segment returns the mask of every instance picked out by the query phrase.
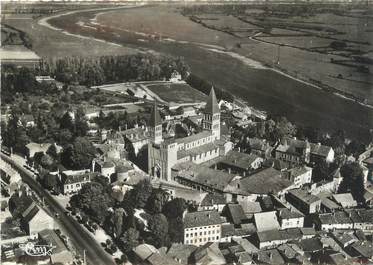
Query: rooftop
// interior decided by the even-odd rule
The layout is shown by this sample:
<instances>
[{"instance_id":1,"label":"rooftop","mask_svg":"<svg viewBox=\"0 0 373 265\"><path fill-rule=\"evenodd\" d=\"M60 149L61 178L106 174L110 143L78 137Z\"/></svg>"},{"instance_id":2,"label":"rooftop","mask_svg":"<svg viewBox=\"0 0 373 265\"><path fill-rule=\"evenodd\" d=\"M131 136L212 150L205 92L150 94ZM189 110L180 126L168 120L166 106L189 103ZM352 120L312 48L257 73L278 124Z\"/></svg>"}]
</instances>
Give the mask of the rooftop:
<instances>
[{"instance_id":1,"label":"rooftop","mask_svg":"<svg viewBox=\"0 0 373 265\"><path fill-rule=\"evenodd\" d=\"M259 232L273 230L277 230L281 227L280 226L277 219L276 212L274 211L270 212L266 212L256 213L254 215L255 222L257 229Z\"/></svg>"},{"instance_id":2,"label":"rooftop","mask_svg":"<svg viewBox=\"0 0 373 265\"><path fill-rule=\"evenodd\" d=\"M241 194L260 194L277 193L288 188L294 184L281 176L281 172L273 168L267 168L256 172L254 174L232 181L226 191Z\"/></svg>"},{"instance_id":3,"label":"rooftop","mask_svg":"<svg viewBox=\"0 0 373 265\"><path fill-rule=\"evenodd\" d=\"M294 190L290 190L289 193L290 194L302 201L308 204L315 203L313 202L321 201L319 200L321 199L316 196L308 193L304 190L300 189L292 189Z\"/></svg>"},{"instance_id":4,"label":"rooftop","mask_svg":"<svg viewBox=\"0 0 373 265\"><path fill-rule=\"evenodd\" d=\"M178 177L184 179L206 186L210 187L216 190L223 191L232 180L236 176L226 172L212 169L204 166L195 164L191 162L186 162L177 164L173 168L174 170L179 171L177 174Z\"/></svg>"},{"instance_id":5,"label":"rooftop","mask_svg":"<svg viewBox=\"0 0 373 265\"><path fill-rule=\"evenodd\" d=\"M333 195L333 199L338 203L344 208L355 207L357 206L357 203L352 196L352 194L350 193L344 193L340 194L335 194Z\"/></svg>"},{"instance_id":6,"label":"rooftop","mask_svg":"<svg viewBox=\"0 0 373 265\"><path fill-rule=\"evenodd\" d=\"M222 205L226 204L226 200L224 196L220 194L214 193L207 193L200 204L200 206L212 206L217 204L221 204Z\"/></svg>"},{"instance_id":7,"label":"rooftop","mask_svg":"<svg viewBox=\"0 0 373 265\"><path fill-rule=\"evenodd\" d=\"M206 138L213 135L212 134L210 131L202 131L202 132L194 134L191 135L186 137L175 139L176 142L180 144L183 143L185 144L190 143L196 141L198 141L200 139Z\"/></svg>"},{"instance_id":8,"label":"rooftop","mask_svg":"<svg viewBox=\"0 0 373 265\"><path fill-rule=\"evenodd\" d=\"M213 225L217 225L222 223L222 220L218 212L214 211L200 211L198 212L194 212L186 213L184 217L184 228L189 228L196 227Z\"/></svg>"},{"instance_id":9,"label":"rooftop","mask_svg":"<svg viewBox=\"0 0 373 265\"><path fill-rule=\"evenodd\" d=\"M244 170L248 170L251 166L252 163L260 157L253 154L248 154L240 152L234 151L230 151L224 158L220 163L223 163L227 165L232 166L243 169Z\"/></svg>"},{"instance_id":10,"label":"rooftop","mask_svg":"<svg viewBox=\"0 0 373 265\"><path fill-rule=\"evenodd\" d=\"M279 218L284 219L288 219L299 218L304 217L304 215L298 212L292 211L286 208L281 208L283 209L279 209L278 214Z\"/></svg>"},{"instance_id":11,"label":"rooftop","mask_svg":"<svg viewBox=\"0 0 373 265\"><path fill-rule=\"evenodd\" d=\"M319 217L318 217L322 225L323 224L341 224L352 223L352 221L348 214L345 212L341 211L337 211L333 213L331 213L319 214Z\"/></svg>"},{"instance_id":12,"label":"rooftop","mask_svg":"<svg viewBox=\"0 0 373 265\"><path fill-rule=\"evenodd\" d=\"M236 225L240 225L243 221L244 220L248 218L246 216L241 205L237 204L228 204L226 209L228 214L232 220L232 222Z\"/></svg>"}]
</instances>

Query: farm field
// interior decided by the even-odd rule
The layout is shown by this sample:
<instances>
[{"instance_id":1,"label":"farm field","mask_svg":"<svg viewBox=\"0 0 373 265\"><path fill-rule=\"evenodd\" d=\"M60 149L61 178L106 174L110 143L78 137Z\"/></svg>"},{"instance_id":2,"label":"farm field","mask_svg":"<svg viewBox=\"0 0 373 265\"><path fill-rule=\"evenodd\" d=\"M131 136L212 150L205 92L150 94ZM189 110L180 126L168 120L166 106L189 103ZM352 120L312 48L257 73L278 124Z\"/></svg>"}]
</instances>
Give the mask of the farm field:
<instances>
[{"instance_id":1,"label":"farm field","mask_svg":"<svg viewBox=\"0 0 373 265\"><path fill-rule=\"evenodd\" d=\"M168 102L181 103L188 103L203 102L206 100L207 96L201 92L191 87L187 84L182 84L184 83L179 84L150 84L146 85L147 88L157 95L162 99Z\"/></svg>"},{"instance_id":2,"label":"farm field","mask_svg":"<svg viewBox=\"0 0 373 265\"><path fill-rule=\"evenodd\" d=\"M234 95L240 97L254 107L276 114L285 115L291 120L301 124L318 127L324 130L332 130L336 128L344 128L349 135L365 137L368 128L373 128L373 111L350 100L345 99L323 91L273 71L253 68L245 63L239 58L221 52L217 53L204 45L204 40L210 45L218 45L227 48L233 53L246 56L272 66L276 59L277 45L270 44L264 45L257 41L248 38L243 42L240 38L218 31L214 31L194 22L180 14L180 8L162 6L161 17L157 12L160 7L154 6L129 9L119 9L115 11L86 11L54 18L48 21L52 26L65 30L70 34L80 35L86 38L96 38L106 41L114 42L134 50L151 51L184 57L186 62L190 65L193 73L221 88L228 90ZM281 49L281 58L280 67L296 76L302 77L310 72L320 81L328 75L328 71L334 75L341 69L348 69L343 66L327 63L330 58L321 54L316 58L304 51L286 47ZM171 41L155 39L151 36L157 30L157 26L164 24L163 14L176 21L161 29L164 34L165 27L170 35L162 35L179 41ZM361 93L361 88L353 82L348 85L346 80L333 78L331 82L343 84L337 89L354 87L354 94L364 95L369 99L373 98L367 85ZM89 23L96 22L95 28L88 28L77 25L80 22ZM132 20L131 28L124 22L117 22L123 18ZM151 28L151 34L140 34L144 28ZM51 30L56 34L66 38L65 34L58 30ZM297 71L299 64L303 66L302 73L295 73L291 71ZM103 46L109 50L112 45L102 42ZM324 63L331 68L326 71L322 68ZM185 22L187 26L180 30L180 25ZM236 47L237 41L242 43L241 48ZM357 122L356 117L358 112L361 118ZM302 61L303 56L308 60ZM296 62L291 60L297 58ZM77 36L68 36L73 38Z\"/></svg>"},{"instance_id":3,"label":"farm field","mask_svg":"<svg viewBox=\"0 0 373 265\"><path fill-rule=\"evenodd\" d=\"M171 7L171 8L163 6L151 6L153 7L148 7L129 9L126 11L115 11L105 12L97 16L97 21L99 24L109 26L114 29L120 29L135 32L143 33L160 37L164 39L169 38L180 41L201 43L226 47L234 44L235 40L228 34L208 29L192 21L187 17L182 16L177 8ZM141 21L139 22L139 17L141 17Z\"/></svg>"},{"instance_id":4,"label":"farm field","mask_svg":"<svg viewBox=\"0 0 373 265\"><path fill-rule=\"evenodd\" d=\"M293 76L312 82L316 81L345 93L352 95L361 100L373 105L373 93L368 80L368 74L360 73L353 67L330 63L331 59L338 60L346 60L346 57L333 53L328 54L320 53L324 48L314 51L295 48L281 47L278 56L278 44L287 44L304 49L325 47L329 46L332 40L313 36L295 36L255 37L255 40L249 38L249 34L241 32L239 37L205 27L201 23L196 23L186 17L179 14L177 9L172 7L159 9L159 7L147 7L121 11L114 11L97 15L97 23L117 29L127 30L131 32L162 33L162 35L181 41L189 40L189 42L204 43L222 46L238 54L252 58L271 67L276 67ZM222 26L224 19L230 20L231 25L252 27L253 25L223 14L197 14L197 18L202 18L203 23L208 23ZM141 23L136 23L136 18L142 11L146 18L142 19ZM161 12L162 16L151 16L149 11L153 8L157 12ZM175 23L165 25L167 19ZM273 43L265 43L259 40L267 41L273 41ZM275 64L280 57L280 66ZM181 24L185 24L184 29L180 30ZM283 30L285 29L273 27L274 30ZM339 75L344 78L336 80ZM236 46L240 42L240 49ZM322 24L317 27L323 28ZM309 24L307 28L312 28ZM254 21L255 17L250 19Z\"/></svg>"}]
</instances>

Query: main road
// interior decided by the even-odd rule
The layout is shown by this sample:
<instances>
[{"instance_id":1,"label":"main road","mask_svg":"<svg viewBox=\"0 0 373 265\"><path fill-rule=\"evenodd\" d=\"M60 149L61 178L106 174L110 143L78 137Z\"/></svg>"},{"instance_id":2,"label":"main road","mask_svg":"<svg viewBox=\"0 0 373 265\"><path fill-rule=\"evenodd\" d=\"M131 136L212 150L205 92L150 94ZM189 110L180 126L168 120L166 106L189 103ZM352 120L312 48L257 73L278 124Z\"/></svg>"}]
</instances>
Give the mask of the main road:
<instances>
[{"instance_id":1,"label":"main road","mask_svg":"<svg viewBox=\"0 0 373 265\"><path fill-rule=\"evenodd\" d=\"M2 153L0 154L2 159L11 164L20 174L24 182L28 184L32 190L33 190L42 198L44 198L44 202L49 206L51 210L59 216L59 220L64 229L80 253L86 252L86 256L88 264L95 265L114 265L115 263L112 257L107 254L103 249L90 234L83 229L79 223L70 216L66 215L65 210L48 192L44 190L39 183L35 181L33 174L25 168L23 166L20 162Z\"/></svg>"}]
</instances>

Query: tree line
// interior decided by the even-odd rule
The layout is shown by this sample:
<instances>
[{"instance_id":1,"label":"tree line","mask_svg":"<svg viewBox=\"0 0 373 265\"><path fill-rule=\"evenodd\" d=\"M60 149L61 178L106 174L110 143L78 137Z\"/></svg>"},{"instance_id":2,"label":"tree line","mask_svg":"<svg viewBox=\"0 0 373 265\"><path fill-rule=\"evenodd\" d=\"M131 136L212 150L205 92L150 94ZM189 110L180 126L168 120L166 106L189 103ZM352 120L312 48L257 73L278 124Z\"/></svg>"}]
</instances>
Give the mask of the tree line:
<instances>
[{"instance_id":1,"label":"tree line","mask_svg":"<svg viewBox=\"0 0 373 265\"><path fill-rule=\"evenodd\" d=\"M83 85L90 86L101 85L105 83L111 83L131 81L146 81L168 79L175 70L181 74L183 78L187 77L190 70L188 66L181 57L174 57L162 55L156 55L148 53L140 53L136 54L115 56L105 56L88 58L84 57L76 57L54 58L47 60L42 60L36 72L41 75L49 75L54 77L59 81L69 84L77 83Z\"/></svg>"}]
</instances>

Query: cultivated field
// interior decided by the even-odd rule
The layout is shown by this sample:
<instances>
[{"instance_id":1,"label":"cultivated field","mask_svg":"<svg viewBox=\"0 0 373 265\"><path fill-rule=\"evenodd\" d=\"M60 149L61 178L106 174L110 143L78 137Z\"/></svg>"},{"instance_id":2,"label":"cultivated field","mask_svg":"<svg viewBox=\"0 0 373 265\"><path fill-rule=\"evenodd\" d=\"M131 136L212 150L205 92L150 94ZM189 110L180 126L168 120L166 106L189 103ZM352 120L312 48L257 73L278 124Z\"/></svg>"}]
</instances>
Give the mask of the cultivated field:
<instances>
[{"instance_id":1,"label":"cultivated field","mask_svg":"<svg viewBox=\"0 0 373 265\"><path fill-rule=\"evenodd\" d=\"M373 96L371 92L370 74L360 72L356 66L336 63L342 61L351 61L350 55L354 52L356 44L348 41L346 49L337 51L329 48L335 36L344 36L336 34L341 28L334 29L332 24L327 24L328 19L333 19L336 15L321 14L306 18L288 18L268 17L264 20L262 15L258 18L257 12L252 16L248 15L238 18L231 15L205 13L200 13L187 16L182 16L179 9L172 7L147 7L102 13L98 16L96 23L115 29L148 34L156 34L165 38L169 37L176 40L217 45L244 56L249 57L301 79L315 84L333 88L348 97L352 97L362 102L373 104ZM260 30L265 33L252 37L251 27L256 31ZM356 19L347 17L344 23L353 24ZM141 23L135 18L142 17ZM282 46L279 49L279 43L289 47ZM318 35L324 34L325 38ZM360 45L361 49L365 45Z\"/></svg>"},{"instance_id":2,"label":"cultivated field","mask_svg":"<svg viewBox=\"0 0 373 265\"><path fill-rule=\"evenodd\" d=\"M48 21L55 27L63 29L71 34L82 35L88 38L92 37L139 49L169 54L175 56L182 56L191 67L193 73L200 77L213 83L218 87L225 89L247 101L250 105L269 112L286 116L291 120L304 125L319 127L325 130L332 130L343 127L350 136L365 137L368 128L373 128L373 111L354 102L334 95L288 77L272 71L255 68L243 62L242 58L233 55L243 55L265 63L270 66L274 65L277 59L278 44L264 44L258 40L248 38L244 39L216 30L209 29L180 14L180 10L172 6L164 6L160 7L154 6L129 9L120 9L110 12L106 11L84 12L57 17ZM326 79L336 88L341 91L349 89L358 95L369 99L373 99L370 86L365 85L365 91L359 86L359 82L330 77L349 68L345 66L330 63L330 58L336 56L310 52L290 47L280 47L280 64L275 67L307 80L314 77L317 81ZM227 48L231 53L216 52L211 50L211 44ZM66 37L61 31L54 30L55 34ZM169 37L179 41L167 41L164 36ZM158 32L162 30L161 39L154 31ZM108 49L113 46L103 42ZM205 41L209 46L198 44ZM356 115L360 115L360 119L356 121ZM148 29L147 34L141 31ZM95 19L97 12L101 14ZM173 20L165 20L164 16ZM237 47L237 43L241 43L241 47ZM82 52L89 55L90 51ZM357 72L353 68L350 72ZM83 27L89 23L89 27Z\"/></svg>"}]
</instances>

